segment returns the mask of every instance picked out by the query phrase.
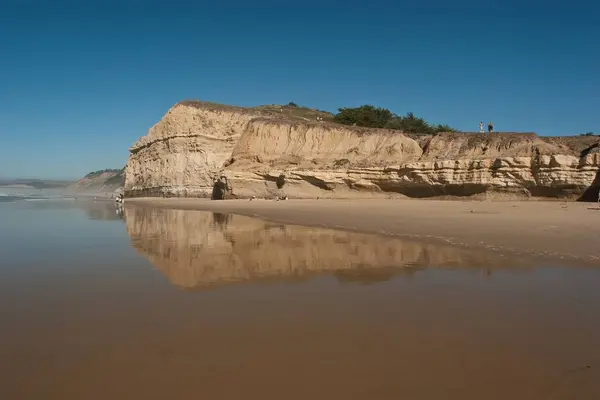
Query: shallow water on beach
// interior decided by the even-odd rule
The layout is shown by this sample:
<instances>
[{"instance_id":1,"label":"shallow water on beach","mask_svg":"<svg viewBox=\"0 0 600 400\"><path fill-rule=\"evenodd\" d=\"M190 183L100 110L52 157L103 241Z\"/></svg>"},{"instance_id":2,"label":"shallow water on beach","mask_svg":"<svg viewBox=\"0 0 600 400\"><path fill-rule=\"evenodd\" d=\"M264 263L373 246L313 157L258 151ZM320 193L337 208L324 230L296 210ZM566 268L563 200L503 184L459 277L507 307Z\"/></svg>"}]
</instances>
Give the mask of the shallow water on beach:
<instances>
[{"instance_id":1,"label":"shallow water on beach","mask_svg":"<svg viewBox=\"0 0 600 400\"><path fill-rule=\"evenodd\" d=\"M552 266L538 261L438 244L367 234L277 224L240 216L205 212L131 207L118 208L111 202L53 201L0 203L0 399L240 399L600 399L600 269Z\"/></svg>"}]
</instances>

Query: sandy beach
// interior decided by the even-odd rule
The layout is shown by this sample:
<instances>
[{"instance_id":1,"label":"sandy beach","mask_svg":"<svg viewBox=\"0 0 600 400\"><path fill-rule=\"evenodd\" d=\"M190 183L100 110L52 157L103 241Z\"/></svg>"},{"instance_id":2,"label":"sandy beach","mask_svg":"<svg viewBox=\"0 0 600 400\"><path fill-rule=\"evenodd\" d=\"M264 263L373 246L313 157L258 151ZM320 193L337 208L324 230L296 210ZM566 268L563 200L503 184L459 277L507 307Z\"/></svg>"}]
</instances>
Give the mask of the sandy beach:
<instances>
[{"instance_id":1,"label":"sandy beach","mask_svg":"<svg viewBox=\"0 0 600 400\"><path fill-rule=\"evenodd\" d=\"M127 204L156 207L232 213L262 218L277 222L410 237L443 242L471 248L486 248L496 252L546 257L557 262L600 265L600 251L596 240L600 235L600 209L595 203L583 203L544 201L515 202L410 200L290 200L286 201L252 200L213 201L201 199L176 199L136 198L127 200Z\"/></svg>"}]
</instances>

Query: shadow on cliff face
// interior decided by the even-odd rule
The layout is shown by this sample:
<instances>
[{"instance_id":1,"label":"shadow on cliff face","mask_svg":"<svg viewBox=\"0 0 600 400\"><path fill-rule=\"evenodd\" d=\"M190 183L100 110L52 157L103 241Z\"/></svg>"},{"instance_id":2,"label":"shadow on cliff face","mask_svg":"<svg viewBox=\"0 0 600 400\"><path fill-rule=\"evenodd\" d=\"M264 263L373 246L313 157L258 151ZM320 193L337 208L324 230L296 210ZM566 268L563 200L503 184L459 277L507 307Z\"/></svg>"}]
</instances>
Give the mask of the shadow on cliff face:
<instances>
[{"instance_id":1,"label":"shadow on cliff face","mask_svg":"<svg viewBox=\"0 0 600 400\"><path fill-rule=\"evenodd\" d=\"M442 185L435 185L421 184L409 185L401 184L391 181L382 181L377 181L377 185L383 192L396 193L413 198L428 198L446 196L467 197L484 194L489 191L488 185L478 184Z\"/></svg>"},{"instance_id":2,"label":"shadow on cliff face","mask_svg":"<svg viewBox=\"0 0 600 400\"><path fill-rule=\"evenodd\" d=\"M321 275L336 277L339 283L359 283L364 284L385 281L398 276L410 277L419 270L432 267L441 268L487 268L528 265L524 259L501 257L493 253L480 250L472 250L446 245L427 243L393 237L325 229L283 225L252 218L235 215L196 211L125 207L126 225L132 246L143 255L176 286L190 289L230 285L236 283L302 281Z\"/></svg>"},{"instance_id":3,"label":"shadow on cliff face","mask_svg":"<svg viewBox=\"0 0 600 400\"><path fill-rule=\"evenodd\" d=\"M591 185L586 189L582 195L578 200L584 202L597 202L599 198L600 194L600 168L596 174L595 178Z\"/></svg>"}]
</instances>

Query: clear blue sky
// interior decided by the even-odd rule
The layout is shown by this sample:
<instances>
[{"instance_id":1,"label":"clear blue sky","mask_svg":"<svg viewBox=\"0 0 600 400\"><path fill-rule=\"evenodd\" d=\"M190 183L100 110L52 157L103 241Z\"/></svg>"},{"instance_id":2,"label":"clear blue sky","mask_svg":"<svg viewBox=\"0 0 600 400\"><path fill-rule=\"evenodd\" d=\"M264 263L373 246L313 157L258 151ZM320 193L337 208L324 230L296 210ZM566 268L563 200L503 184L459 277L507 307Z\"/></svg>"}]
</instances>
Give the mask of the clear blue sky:
<instances>
[{"instance_id":1,"label":"clear blue sky","mask_svg":"<svg viewBox=\"0 0 600 400\"><path fill-rule=\"evenodd\" d=\"M479 120L493 120L499 131L534 131L545 136L600 131L600 6L597 1L467 0L362 1L263 1L229 0L218 6L216 1L48 0L1 0L0 11L0 177L77 178L92 170L124 166L130 146L174 104L186 98L249 106L294 101L299 104L332 111L340 107L370 103L403 114L410 111L433 122L449 124L461 130L477 130Z\"/></svg>"}]
</instances>

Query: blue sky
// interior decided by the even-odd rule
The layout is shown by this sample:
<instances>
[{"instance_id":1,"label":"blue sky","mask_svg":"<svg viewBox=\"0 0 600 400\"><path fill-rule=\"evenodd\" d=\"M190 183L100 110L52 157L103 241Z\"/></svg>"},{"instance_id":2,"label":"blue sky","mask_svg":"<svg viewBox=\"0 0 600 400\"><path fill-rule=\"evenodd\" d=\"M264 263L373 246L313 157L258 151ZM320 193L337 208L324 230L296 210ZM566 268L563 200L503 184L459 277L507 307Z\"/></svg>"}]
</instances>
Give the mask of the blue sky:
<instances>
[{"instance_id":1,"label":"blue sky","mask_svg":"<svg viewBox=\"0 0 600 400\"><path fill-rule=\"evenodd\" d=\"M544 135L576 134L591 131L600 132L600 5L593 1L484 1L461 0L379 1L228 1L218 5L214 1L0 0L0 177L77 178L92 170L124 166L130 146L174 104L187 98L248 106L290 102L331 111L344 106L356 106L367 103L382 106L400 114L410 111L435 123L447 123L461 130L476 130L480 120L493 120L499 131L534 131Z\"/></svg>"}]
</instances>

